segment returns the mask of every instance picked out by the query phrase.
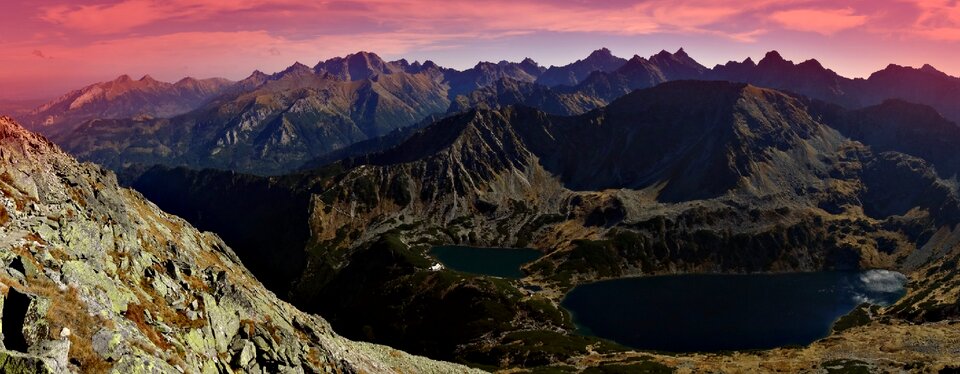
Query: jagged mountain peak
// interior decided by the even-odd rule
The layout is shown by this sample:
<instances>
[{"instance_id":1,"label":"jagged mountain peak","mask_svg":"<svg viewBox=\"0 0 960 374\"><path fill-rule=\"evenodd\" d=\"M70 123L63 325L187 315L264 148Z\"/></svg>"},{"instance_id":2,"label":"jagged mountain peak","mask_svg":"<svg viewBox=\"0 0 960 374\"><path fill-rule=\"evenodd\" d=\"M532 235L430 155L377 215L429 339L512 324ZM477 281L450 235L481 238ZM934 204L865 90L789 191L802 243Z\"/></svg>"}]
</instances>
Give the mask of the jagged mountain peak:
<instances>
[{"instance_id":1,"label":"jagged mountain peak","mask_svg":"<svg viewBox=\"0 0 960 374\"><path fill-rule=\"evenodd\" d=\"M887 65L883 70L888 70L892 71L893 70L898 70L903 69L906 67L897 64L891 63Z\"/></svg>"},{"instance_id":2,"label":"jagged mountain peak","mask_svg":"<svg viewBox=\"0 0 960 374\"><path fill-rule=\"evenodd\" d=\"M591 53L585 58L563 66L552 66L544 71L537 80L537 83L548 86L570 85L571 86L579 83L595 72L611 72L621 67L627 60L613 55L609 49L604 47L596 50Z\"/></svg>"},{"instance_id":3,"label":"jagged mountain peak","mask_svg":"<svg viewBox=\"0 0 960 374\"><path fill-rule=\"evenodd\" d=\"M779 52L775 50L773 50L766 53L763 59L761 59L757 66L782 65L788 64L792 65L792 62L785 60Z\"/></svg>"},{"instance_id":4,"label":"jagged mountain peak","mask_svg":"<svg viewBox=\"0 0 960 374\"><path fill-rule=\"evenodd\" d=\"M354 53L349 54L344 58L348 59L360 59L371 60L375 61L376 60L383 61L381 57L377 54L373 52L365 51L361 50Z\"/></svg>"},{"instance_id":5,"label":"jagged mountain peak","mask_svg":"<svg viewBox=\"0 0 960 374\"><path fill-rule=\"evenodd\" d=\"M84 88L83 90L96 90L100 89L105 90L115 95L120 94L127 91L134 90L151 89L160 86L170 86L170 83L162 82L155 79L149 75L145 75L138 79L134 79L128 75L124 74L111 81L97 83Z\"/></svg>"},{"instance_id":6,"label":"jagged mountain peak","mask_svg":"<svg viewBox=\"0 0 960 374\"><path fill-rule=\"evenodd\" d=\"M798 67L807 68L814 70L826 70L822 64L816 59L809 59L804 61L799 64L797 64Z\"/></svg>"},{"instance_id":7,"label":"jagged mountain peak","mask_svg":"<svg viewBox=\"0 0 960 374\"><path fill-rule=\"evenodd\" d=\"M603 47L596 50L595 50L588 55L588 59L592 58L596 59L603 58L607 58L614 57L610 49L606 48L607 47Z\"/></svg>"},{"instance_id":8,"label":"jagged mountain peak","mask_svg":"<svg viewBox=\"0 0 960 374\"><path fill-rule=\"evenodd\" d=\"M379 55L373 52L361 51L363 50L348 54L344 56L338 56L319 61L316 67L321 67L326 64L339 63L343 61L365 61L386 63Z\"/></svg>"},{"instance_id":9,"label":"jagged mountain peak","mask_svg":"<svg viewBox=\"0 0 960 374\"><path fill-rule=\"evenodd\" d=\"M270 76L270 80L293 79L297 79L310 76L316 75L315 71L306 65L298 61L281 71L274 74Z\"/></svg>"},{"instance_id":10,"label":"jagged mountain peak","mask_svg":"<svg viewBox=\"0 0 960 374\"><path fill-rule=\"evenodd\" d=\"M649 61L659 69L667 80L690 79L699 79L708 69L692 58L681 48L675 53L670 53L664 50L650 58Z\"/></svg>"},{"instance_id":11,"label":"jagged mountain peak","mask_svg":"<svg viewBox=\"0 0 960 374\"><path fill-rule=\"evenodd\" d=\"M181 79L175 83L175 85L179 85L192 84L199 82L199 80L193 77L188 76Z\"/></svg>"},{"instance_id":12,"label":"jagged mountain peak","mask_svg":"<svg viewBox=\"0 0 960 374\"><path fill-rule=\"evenodd\" d=\"M296 61L296 62L279 73L284 74L294 72L311 72L310 68L306 65L298 61Z\"/></svg>"},{"instance_id":13,"label":"jagged mountain peak","mask_svg":"<svg viewBox=\"0 0 960 374\"><path fill-rule=\"evenodd\" d=\"M254 78L258 78L262 77L264 78L270 76L260 70L254 70L246 79Z\"/></svg>"},{"instance_id":14,"label":"jagged mountain peak","mask_svg":"<svg viewBox=\"0 0 960 374\"><path fill-rule=\"evenodd\" d=\"M941 71L933 66L929 64L923 64L921 68L917 70L919 70L923 72L931 74L945 77L949 75Z\"/></svg>"},{"instance_id":15,"label":"jagged mountain peak","mask_svg":"<svg viewBox=\"0 0 960 374\"><path fill-rule=\"evenodd\" d=\"M489 61L479 61L471 68L477 70L478 70L491 67L492 66L498 65L494 63Z\"/></svg>"},{"instance_id":16,"label":"jagged mountain peak","mask_svg":"<svg viewBox=\"0 0 960 374\"><path fill-rule=\"evenodd\" d=\"M691 62L696 63L684 50L683 48L679 48L677 52L671 53L665 50L662 50L656 54L650 57L649 60L654 61L677 61L685 63L689 63Z\"/></svg>"},{"instance_id":17,"label":"jagged mountain peak","mask_svg":"<svg viewBox=\"0 0 960 374\"><path fill-rule=\"evenodd\" d=\"M388 64L380 56L375 53L371 52L363 51L359 51L352 54L347 55L344 59L351 63L358 64L367 64L375 66L382 66Z\"/></svg>"},{"instance_id":18,"label":"jagged mountain peak","mask_svg":"<svg viewBox=\"0 0 960 374\"><path fill-rule=\"evenodd\" d=\"M349 81L354 81L366 79L383 74L391 74L405 71L408 67L405 59L398 63L394 62L387 62L374 52L360 51L343 57L336 57L320 62L314 67L314 71L319 74L327 73L339 79Z\"/></svg>"},{"instance_id":19,"label":"jagged mountain peak","mask_svg":"<svg viewBox=\"0 0 960 374\"><path fill-rule=\"evenodd\" d=\"M647 86L649 87L661 82L665 79L658 67L651 60L635 54L630 60L628 60L614 72L629 78L634 78L638 77L637 74L642 74L643 76L650 75L656 76L655 80L650 82L651 84ZM602 76L603 72L598 72L598 76Z\"/></svg>"},{"instance_id":20,"label":"jagged mountain peak","mask_svg":"<svg viewBox=\"0 0 960 374\"><path fill-rule=\"evenodd\" d=\"M569 66L577 63L598 66L620 63L627 60L622 58L615 56L610 49L604 47L591 52L586 58L577 61L572 64L566 65Z\"/></svg>"},{"instance_id":21,"label":"jagged mountain peak","mask_svg":"<svg viewBox=\"0 0 960 374\"><path fill-rule=\"evenodd\" d=\"M259 70L254 70L250 75L243 79L237 82L237 87L241 90L247 90L252 89L258 86L271 79L272 75L267 74Z\"/></svg>"},{"instance_id":22,"label":"jagged mountain peak","mask_svg":"<svg viewBox=\"0 0 960 374\"><path fill-rule=\"evenodd\" d=\"M538 68L541 66L535 60L529 57L525 57L520 63L520 65L536 67Z\"/></svg>"}]
</instances>

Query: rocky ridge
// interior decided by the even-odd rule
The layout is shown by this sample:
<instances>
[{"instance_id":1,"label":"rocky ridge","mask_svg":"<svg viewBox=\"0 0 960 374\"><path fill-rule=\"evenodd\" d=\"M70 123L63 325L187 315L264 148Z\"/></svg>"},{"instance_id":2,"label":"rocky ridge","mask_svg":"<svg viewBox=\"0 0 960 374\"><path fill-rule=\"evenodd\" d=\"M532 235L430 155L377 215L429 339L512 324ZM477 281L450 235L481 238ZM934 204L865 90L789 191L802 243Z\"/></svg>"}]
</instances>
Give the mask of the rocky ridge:
<instances>
[{"instance_id":1,"label":"rocky ridge","mask_svg":"<svg viewBox=\"0 0 960 374\"><path fill-rule=\"evenodd\" d=\"M346 372L469 372L465 367L436 362L372 344L351 342L336 335L322 318L300 312L265 289L241 263L235 254L215 234L199 232L181 219L164 212L132 190L117 187L115 175L93 165L78 163L44 138L28 132L5 116L0 119L0 243L3 347L0 364L8 372L278 372L301 373Z\"/></svg>"}]
</instances>

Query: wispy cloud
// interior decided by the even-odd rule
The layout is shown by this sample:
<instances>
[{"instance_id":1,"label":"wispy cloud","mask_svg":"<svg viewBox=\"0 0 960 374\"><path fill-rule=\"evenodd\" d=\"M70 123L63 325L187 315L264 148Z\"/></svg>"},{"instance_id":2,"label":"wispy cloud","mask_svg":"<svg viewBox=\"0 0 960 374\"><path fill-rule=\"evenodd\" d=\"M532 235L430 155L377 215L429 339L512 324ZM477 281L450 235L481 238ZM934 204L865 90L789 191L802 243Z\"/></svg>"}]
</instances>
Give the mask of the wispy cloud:
<instances>
[{"instance_id":1,"label":"wispy cloud","mask_svg":"<svg viewBox=\"0 0 960 374\"><path fill-rule=\"evenodd\" d=\"M493 0L481 3L470 1L448 1L376 0L306 3L287 0L196 1L176 0L125 0L108 4L63 4L43 8L40 18L52 24L91 34L115 34L139 29L165 22L203 21L230 15L241 17L240 12L256 10L258 18L268 18L272 15L283 15L289 18L307 18L315 20L349 19L360 25L376 24L389 26L399 30L417 30L435 32L458 32L470 29L477 31L502 31L597 32L628 35L646 34L666 30L696 29L718 22L753 8L730 1L720 3L702 0L681 2L658 0L616 7L602 7L595 4L578 2L551 2L527 0ZM289 11L289 7L297 7L295 12Z\"/></svg>"},{"instance_id":2,"label":"wispy cloud","mask_svg":"<svg viewBox=\"0 0 960 374\"><path fill-rule=\"evenodd\" d=\"M843 39L853 47L869 48L870 40L883 39L885 44L869 51L891 50L891 40L904 44L904 48L920 49L915 42L938 43L960 42L960 7L956 0L620 0L597 2L578 0L491 0L482 2L458 0L48 0L37 2L16 0L0 14L0 65L0 86L5 75L26 82L32 73L35 80L54 80L59 74L88 77L147 70L156 76L195 75L224 75L235 78L253 69L274 70L300 59L304 64L362 49L388 55L449 56L459 68L473 63L465 60L499 58L478 52L477 48L498 48L513 55L526 54L518 42L532 43L547 41L548 57L558 64L581 56L558 57L559 45L568 45L570 40L595 40L595 48L615 39L624 48L653 44L665 47L698 44L716 54L727 51L723 58L742 58L743 53L761 53L760 48L785 48L791 41L830 38L831 43L820 43L827 48ZM939 66L950 64L934 60Z\"/></svg>"},{"instance_id":3,"label":"wispy cloud","mask_svg":"<svg viewBox=\"0 0 960 374\"><path fill-rule=\"evenodd\" d=\"M960 3L953 0L908 0L907 2L915 5L920 12L914 23L907 28L900 30L919 36L931 39L949 41L960 41Z\"/></svg>"},{"instance_id":4,"label":"wispy cloud","mask_svg":"<svg viewBox=\"0 0 960 374\"><path fill-rule=\"evenodd\" d=\"M79 1L41 8L40 19L68 28L94 34L109 34L123 32L164 21L175 20L188 20L201 21L222 15L226 13L262 8L267 10L278 9L294 3L288 0L239 0L231 1L209 0L124 0L111 3L83 4Z\"/></svg>"},{"instance_id":5,"label":"wispy cloud","mask_svg":"<svg viewBox=\"0 0 960 374\"><path fill-rule=\"evenodd\" d=\"M864 24L868 21L868 16L864 15L858 14L851 8L844 8L840 9L795 9L778 11L771 14L771 19L788 29L807 32L812 32L827 35L832 35L838 32L860 26Z\"/></svg>"}]
</instances>

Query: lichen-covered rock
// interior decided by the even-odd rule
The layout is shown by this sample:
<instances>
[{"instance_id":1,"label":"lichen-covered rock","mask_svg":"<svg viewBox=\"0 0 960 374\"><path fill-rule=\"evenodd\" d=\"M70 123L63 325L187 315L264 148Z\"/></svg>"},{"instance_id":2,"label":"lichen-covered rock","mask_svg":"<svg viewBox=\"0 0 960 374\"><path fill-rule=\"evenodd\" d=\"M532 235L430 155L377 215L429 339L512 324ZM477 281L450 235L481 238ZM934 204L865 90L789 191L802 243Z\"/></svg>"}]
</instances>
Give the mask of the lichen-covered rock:
<instances>
[{"instance_id":1,"label":"lichen-covered rock","mask_svg":"<svg viewBox=\"0 0 960 374\"><path fill-rule=\"evenodd\" d=\"M12 374L54 373L54 372L41 358L8 351L0 351L0 372Z\"/></svg>"},{"instance_id":2,"label":"lichen-covered rock","mask_svg":"<svg viewBox=\"0 0 960 374\"><path fill-rule=\"evenodd\" d=\"M46 140L27 131L3 116L0 120L0 290L28 296L22 308L23 321L12 321L5 314L2 324L19 323L22 327L2 330L21 334L26 348L22 353L7 345L0 355L0 371L29 373L51 371L141 373L181 372L194 373L263 372L315 373L334 372L469 372L466 367L432 361L375 345L355 343L337 336L323 319L303 313L276 298L245 269L236 256L216 235L200 232L177 217L166 214L136 192L118 187L115 176L91 164L80 164ZM5 343L17 337L3 336Z\"/></svg>"}]
</instances>

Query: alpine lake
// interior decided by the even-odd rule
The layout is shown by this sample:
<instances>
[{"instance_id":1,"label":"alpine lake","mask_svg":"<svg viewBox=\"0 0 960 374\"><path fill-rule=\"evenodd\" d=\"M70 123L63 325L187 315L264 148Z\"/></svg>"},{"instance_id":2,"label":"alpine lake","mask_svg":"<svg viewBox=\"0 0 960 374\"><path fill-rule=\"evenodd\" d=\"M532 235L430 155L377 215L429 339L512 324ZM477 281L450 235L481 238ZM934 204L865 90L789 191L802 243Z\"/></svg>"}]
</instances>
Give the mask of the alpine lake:
<instances>
[{"instance_id":1,"label":"alpine lake","mask_svg":"<svg viewBox=\"0 0 960 374\"><path fill-rule=\"evenodd\" d=\"M864 303L886 306L895 302L905 294L906 277L899 273L883 270L830 271L772 274L689 274L625 278L578 285L568 292L560 304L571 314L580 334L607 339L635 349L675 352L709 352L760 349L809 344L828 335L834 322ZM533 249L438 246L428 252L449 269L466 273L518 280L523 277L522 266L539 258L543 254Z\"/></svg>"}]
</instances>

